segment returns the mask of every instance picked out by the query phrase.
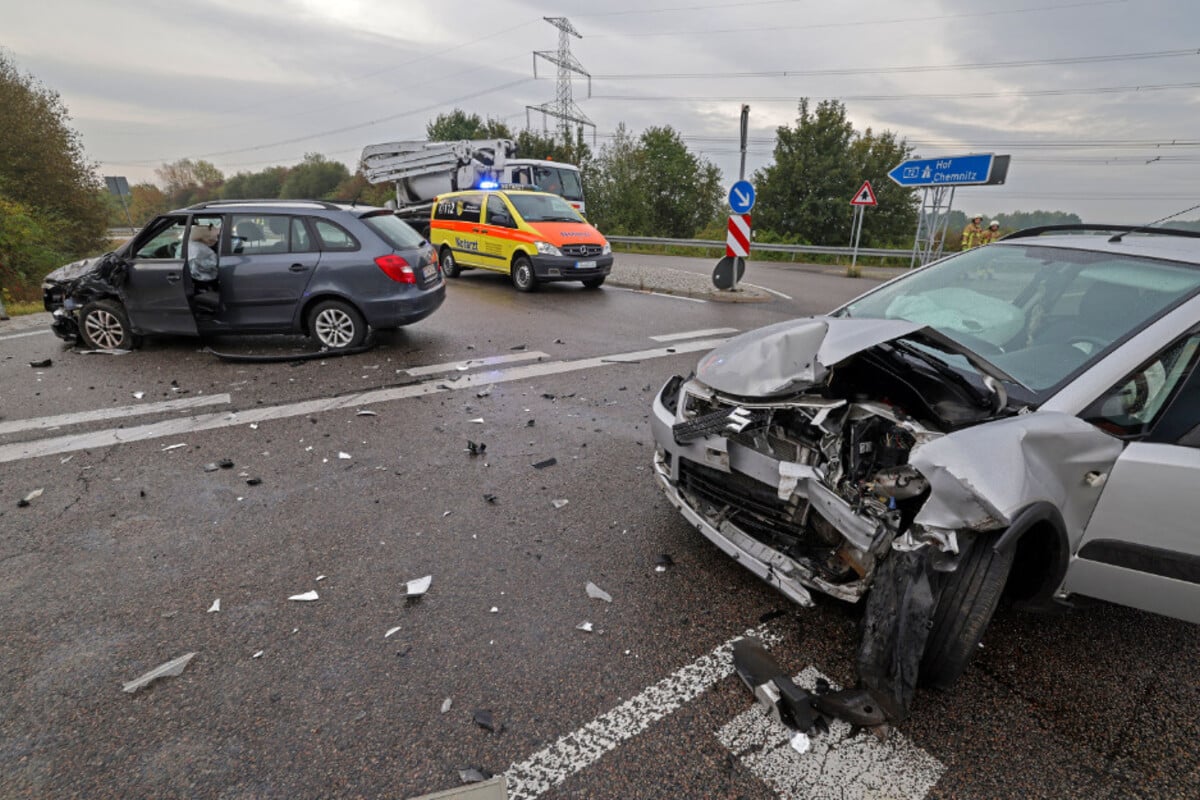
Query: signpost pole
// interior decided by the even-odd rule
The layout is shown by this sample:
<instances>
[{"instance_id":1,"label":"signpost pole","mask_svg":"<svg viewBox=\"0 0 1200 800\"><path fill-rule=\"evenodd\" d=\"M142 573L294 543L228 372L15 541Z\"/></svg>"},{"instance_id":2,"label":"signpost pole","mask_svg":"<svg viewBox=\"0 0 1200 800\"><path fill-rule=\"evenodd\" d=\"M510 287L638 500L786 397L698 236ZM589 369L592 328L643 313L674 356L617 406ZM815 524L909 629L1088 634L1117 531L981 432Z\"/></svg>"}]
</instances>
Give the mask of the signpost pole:
<instances>
[{"instance_id":1,"label":"signpost pole","mask_svg":"<svg viewBox=\"0 0 1200 800\"><path fill-rule=\"evenodd\" d=\"M852 257L851 274L856 271L857 256L861 234L862 224L865 206L856 206L853 225L854 231L854 239Z\"/></svg>"},{"instance_id":2,"label":"signpost pole","mask_svg":"<svg viewBox=\"0 0 1200 800\"><path fill-rule=\"evenodd\" d=\"M744 181L747 149L748 133L748 118L750 108L748 104L741 105L740 124L740 149L739 182ZM733 279L731 291L737 290L738 275L744 268L743 264L734 262ZM739 256L738 261L742 261Z\"/></svg>"}]
</instances>

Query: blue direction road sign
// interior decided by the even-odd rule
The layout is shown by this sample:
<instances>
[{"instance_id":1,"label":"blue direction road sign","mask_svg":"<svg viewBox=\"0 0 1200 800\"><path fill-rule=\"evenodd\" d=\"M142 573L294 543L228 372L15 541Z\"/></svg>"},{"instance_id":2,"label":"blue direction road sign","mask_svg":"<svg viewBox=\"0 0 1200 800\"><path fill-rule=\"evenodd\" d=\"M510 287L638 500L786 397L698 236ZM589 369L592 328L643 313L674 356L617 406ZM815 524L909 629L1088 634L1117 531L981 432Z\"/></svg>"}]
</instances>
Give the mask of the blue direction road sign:
<instances>
[{"instance_id":1,"label":"blue direction road sign","mask_svg":"<svg viewBox=\"0 0 1200 800\"><path fill-rule=\"evenodd\" d=\"M744 214L750 211L754 205L756 197L753 185L748 180L740 180L731 187L729 198L729 203L734 214Z\"/></svg>"},{"instance_id":2,"label":"blue direction road sign","mask_svg":"<svg viewBox=\"0 0 1200 800\"><path fill-rule=\"evenodd\" d=\"M901 186L910 187L945 185L975 185L988 183L995 154L975 154L972 155L913 160L907 161L897 166L888 173L889 178Z\"/></svg>"}]
</instances>

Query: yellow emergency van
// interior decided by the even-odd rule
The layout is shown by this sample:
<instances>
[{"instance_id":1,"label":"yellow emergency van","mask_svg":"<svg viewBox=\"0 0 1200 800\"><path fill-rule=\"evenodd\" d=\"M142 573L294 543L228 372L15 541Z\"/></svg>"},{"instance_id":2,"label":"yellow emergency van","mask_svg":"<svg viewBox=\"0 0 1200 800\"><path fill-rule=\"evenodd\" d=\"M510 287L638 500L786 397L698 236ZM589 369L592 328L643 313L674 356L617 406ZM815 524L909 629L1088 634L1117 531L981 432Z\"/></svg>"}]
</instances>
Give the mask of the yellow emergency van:
<instances>
[{"instance_id":1,"label":"yellow emergency van","mask_svg":"<svg viewBox=\"0 0 1200 800\"><path fill-rule=\"evenodd\" d=\"M584 287L593 289L601 286L610 272L613 259L610 245L604 237L561 197L551 193L513 188L451 192L437 197L431 212L429 239L438 251L444 275L456 278L464 269L479 268L509 274L513 284L520 292L534 291L540 283L558 281L581 281Z\"/></svg>"}]
</instances>

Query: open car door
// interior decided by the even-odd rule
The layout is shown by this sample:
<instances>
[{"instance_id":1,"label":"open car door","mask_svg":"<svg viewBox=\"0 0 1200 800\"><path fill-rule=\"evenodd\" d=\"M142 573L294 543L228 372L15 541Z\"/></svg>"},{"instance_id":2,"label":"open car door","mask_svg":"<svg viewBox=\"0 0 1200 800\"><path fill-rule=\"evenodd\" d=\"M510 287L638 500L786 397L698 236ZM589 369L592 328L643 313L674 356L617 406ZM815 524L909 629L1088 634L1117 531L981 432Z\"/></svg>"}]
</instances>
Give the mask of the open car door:
<instances>
[{"instance_id":1,"label":"open car door","mask_svg":"<svg viewBox=\"0 0 1200 800\"><path fill-rule=\"evenodd\" d=\"M1089 421L1130 441L1106 477L1100 497L1066 574L1065 590L1200 624L1200 445L1200 332L1192 332L1165 349L1102 397L1085 414Z\"/></svg>"},{"instance_id":2,"label":"open car door","mask_svg":"<svg viewBox=\"0 0 1200 800\"><path fill-rule=\"evenodd\" d=\"M127 281L124 290L124 306L132 327L139 334L171 334L194 335L198 333L195 318L188 301L190 281L186 272L186 237L188 217L182 215L157 218L136 240L126 256L129 266Z\"/></svg>"}]
</instances>

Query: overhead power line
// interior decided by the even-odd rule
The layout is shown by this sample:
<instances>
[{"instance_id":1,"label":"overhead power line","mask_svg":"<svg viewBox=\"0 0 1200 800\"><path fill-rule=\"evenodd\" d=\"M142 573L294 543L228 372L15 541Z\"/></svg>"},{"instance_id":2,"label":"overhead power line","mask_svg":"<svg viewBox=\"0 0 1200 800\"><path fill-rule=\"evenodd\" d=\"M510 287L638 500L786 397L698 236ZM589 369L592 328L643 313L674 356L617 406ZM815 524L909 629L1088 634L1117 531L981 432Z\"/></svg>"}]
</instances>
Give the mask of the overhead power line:
<instances>
[{"instance_id":1,"label":"overhead power line","mask_svg":"<svg viewBox=\"0 0 1200 800\"><path fill-rule=\"evenodd\" d=\"M1104 55L954 64L811 69L740 72L675 73L653 73L597 74L592 77L598 80L697 79L758 78L777 78L818 76L841 76L883 74L941 72L1095 63L1105 63L1200 56L1200 48Z\"/></svg>"}]
</instances>

